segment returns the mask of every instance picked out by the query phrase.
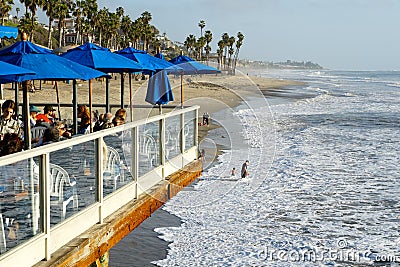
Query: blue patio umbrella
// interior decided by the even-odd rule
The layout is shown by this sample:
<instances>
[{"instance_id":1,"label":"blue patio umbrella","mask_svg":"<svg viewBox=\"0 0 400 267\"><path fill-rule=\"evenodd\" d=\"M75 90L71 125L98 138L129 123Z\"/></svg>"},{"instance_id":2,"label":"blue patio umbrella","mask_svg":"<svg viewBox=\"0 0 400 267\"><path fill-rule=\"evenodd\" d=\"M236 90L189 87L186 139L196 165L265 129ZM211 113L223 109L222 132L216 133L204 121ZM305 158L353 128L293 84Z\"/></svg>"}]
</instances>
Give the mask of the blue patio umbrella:
<instances>
[{"instance_id":1,"label":"blue patio umbrella","mask_svg":"<svg viewBox=\"0 0 400 267\"><path fill-rule=\"evenodd\" d=\"M8 77L10 82L14 82L15 80L11 79L16 76L13 75L18 75L35 74L35 72L30 70L13 65L2 61L0 61L0 79L7 80Z\"/></svg>"},{"instance_id":2,"label":"blue patio umbrella","mask_svg":"<svg viewBox=\"0 0 400 267\"><path fill-rule=\"evenodd\" d=\"M12 38L17 38L18 34L18 28L16 27L4 26L0 26L0 38L5 38L3 37Z\"/></svg>"},{"instance_id":3,"label":"blue patio umbrella","mask_svg":"<svg viewBox=\"0 0 400 267\"><path fill-rule=\"evenodd\" d=\"M68 50L67 52L60 55L61 57L66 58L73 61L85 66L98 70L105 72L116 73L123 73L140 72L144 69L149 70L153 70L153 68L145 68L141 65L126 58L111 52L110 49L99 46L89 42L87 43L72 49Z\"/></svg>"},{"instance_id":4,"label":"blue patio umbrella","mask_svg":"<svg viewBox=\"0 0 400 267\"><path fill-rule=\"evenodd\" d=\"M134 49L133 47L129 47L122 50L116 51L115 53L130 59L140 64L146 68L147 69L149 69L144 72L147 74L153 74L154 71L157 72L163 70L165 70L169 72L177 72L181 71L181 68L174 65L174 64L170 63L167 61L154 57L148 54L146 51ZM148 71L152 69L155 70L153 71Z\"/></svg>"},{"instance_id":5,"label":"blue patio umbrella","mask_svg":"<svg viewBox=\"0 0 400 267\"><path fill-rule=\"evenodd\" d=\"M162 53L158 53L153 56L162 60L166 60L163 54Z\"/></svg>"},{"instance_id":6,"label":"blue patio umbrella","mask_svg":"<svg viewBox=\"0 0 400 267\"><path fill-rule=\"evenodd\" d=\"M145 100L147 102L154 105L161 105L166 104L170 101L173 101L174 99L170 83L166 71L161 71L150 77L148 85L148 88Z\"/></svg>"},{"instance_id":7,"label":"blue patio umbrella","mask_svg":"<svg viewBox=\"0 0 400 267\"><path fill-rule=\"evenodd\" d=\"M35 74L19 76L15 76L13 80L20 82L30 80L63 80L76 79L87 80L98 77L109 76L102 72L91 69L66 59L60 57L54 54L49 50L38 46L28 41L20 41L0 51L0 61L6 62L11 64L31 70L34 70Z\"/></svg>"},{"instance_id":8,"label":"blue patio umbrella","mask_svg":"<svg viewBox=\"0 0 400 267\"><path fill-rule=\"evenodd\" d=\"M220 73L221 71L217 69L203 64L197 61L196 61L189 57L182 55L180 55L170 60L169 62L174 64L177 65L183 69L184 70L180 72L181 76L181 105L183 108L184 98L183 79L183 75L207 74L213 74Z\"/></svg>"},{"instance_id":9,"label":"blue patio umbrella","mask_svg":"<svg viewBox=\"0 0 400 267\"><path fill-rule=\"evenodd\" d=\"M110 49L99 46L89 42L85 44L75 48L69 50L60 56L63 57L91 68L107 72L117 73L121 73L121 108L125 107L124 106L124 78L123 73L141 72L145 70L150 71L154 71L154 69L147 66L145 67L125 57L116 54L111 52ZM109 112L109 80L107 80L106 87L106 112ZM129 75L130 95L130 105L132 111L132 96L131 79L131 75Z\"/></svg>"},{"instance_id":10,"label":"blue patio umbrella","mask_svg":"<svg viewBox=\"0 0 400 267\"><path fill-rule=\"evenodd\" d=\"M11 75L12 80L20 82L31 80L73 80L77 79L88 80L94 78L108 76L108 75L102 72L91 69L66 59L60 57L54 54L49 50L38 46L28 41L20 41L0 51L0 61L2 61L28 69L34 70L36 74L30 74L21 76ZM30 139L29 106L29 102L27 90L24 90L23 112L24 116L24 134L26 147L30 147ZM16 102L18 105L18 90L16 90ZM6 79L9 80L10 76Z\"/></svg>"},{"instance_id":11,"label":"blue patio umbrella","mask_svg":"<svg viewBox=\"0 0 400 267\"><path fill-rule=\"evenodd\" d=\"M182 55L180 55L168 61L171 63L177 65L183 69L183 74L187 75L200 74L213 74L220 73L221 71L215 68L208 66L197 61L189 57Z\"/></svg>"}]
</instances>

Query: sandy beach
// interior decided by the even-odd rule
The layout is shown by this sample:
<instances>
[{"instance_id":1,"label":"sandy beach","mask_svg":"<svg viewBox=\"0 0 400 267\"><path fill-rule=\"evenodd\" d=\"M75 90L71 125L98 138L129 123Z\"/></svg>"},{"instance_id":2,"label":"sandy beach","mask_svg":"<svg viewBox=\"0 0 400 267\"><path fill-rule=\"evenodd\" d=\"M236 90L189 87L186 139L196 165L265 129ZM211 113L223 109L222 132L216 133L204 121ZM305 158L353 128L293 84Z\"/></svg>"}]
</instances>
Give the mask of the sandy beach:
<instances>
[{"instance_id":1,"label":"sandy beach","mask_svg":"<svg viewBox=\"0 0 400 267\"><path fill-rule=\"evenodd\" d=\"M257 90L274 92L290 85L300 85L301 83L295 81L277 80L259 77L240 75L233 76L221 75L205 75L201 76L184 76L184 105L200 105L199 115L205 112L212 113L227 107L235 107L241 102L244 95L251 95ZM42 83L39 91L40 85L39 81L35 81L36 93L29 93L29 99L30 103L52 103L56 108L57 96L54 83L50 82ZM153 106L144 101L147 89L147 81L137 80L132 79L133 105L147 105L150 110ZM120 92L121 88L120 74L115 74L110 83L110 103L116 105L120 105ZM105 81L96 79L93 83L93 104L105 104ZM59 95L60 103L72 104L72 83L58 82ZM175 100L169 103L166 107L172 107L179 105L181 101L180 84L180 77L170 76L170 81L173 91ZM78 81L78 104L89 104L89 85L88 81ZM14 91L10 84L5 84L3 99L14 99ZM72 108L65 108L61 107L61 119L72 119ZM124 98L125 105L129 105L129 82L126 74L124 86L125 87ZM134 109L134 120L142 119L146 112L138 112L138 109ZM100 113L104 113L105 108L96 108ZM22 92L20 89L20 101L22 101ZM113 114L117 108L112 108ZM168 112L165 107L162 112ZM38 106L40 110L44 106Z\"/></svg>"}]
</instances>

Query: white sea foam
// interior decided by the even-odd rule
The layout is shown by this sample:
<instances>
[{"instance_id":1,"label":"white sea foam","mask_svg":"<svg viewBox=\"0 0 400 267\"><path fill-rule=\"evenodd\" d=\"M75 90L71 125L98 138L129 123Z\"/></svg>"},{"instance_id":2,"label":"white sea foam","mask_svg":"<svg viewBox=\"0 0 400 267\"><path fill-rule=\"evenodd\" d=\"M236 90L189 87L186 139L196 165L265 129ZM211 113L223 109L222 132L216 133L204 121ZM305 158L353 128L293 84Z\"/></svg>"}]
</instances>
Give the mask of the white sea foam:
<instances>
[{"instance_id":1,"label":"white sea foam","mask_svg":"<svg viewBox=\"0 0 400 267\"><path fill-rule=\"evenodd\" d=\"M218 164L204 173L202 179L193 186L194 190L182 191L165 205L164 209L182 219L181 227L156 228L161 238L171 242L167 258L156 262L158 266L313 266L318 265L339 266L341 259L321 258L316 262L306 262L294 259L288 260L270 259L271 251L285 251L298 255L305 251L313 251L317 253L336 251L360 253L358 260L362 264L370 263L379 256L400 255L400 204L400 175L398 145L400 141L400 130L396 114L400 114L400 106L396 105L399 92L387 91L384 95L377 89L361 94L357 90L343 93L353 97L343 97L324 93L310 101L299 101L272 106L275 119L273 124L261 122L270 120L269 112L265 106L255 110L241 110L236 113L244 128L244 137L250 145L249 149L235 149L220 156ZM233 166L240 169L244 154L250 158L249 178L232 181L225 180ZM352 265L353 259L342 259ZM274 160L270 168L267 162Z\"/></svg>"}]
</instances>

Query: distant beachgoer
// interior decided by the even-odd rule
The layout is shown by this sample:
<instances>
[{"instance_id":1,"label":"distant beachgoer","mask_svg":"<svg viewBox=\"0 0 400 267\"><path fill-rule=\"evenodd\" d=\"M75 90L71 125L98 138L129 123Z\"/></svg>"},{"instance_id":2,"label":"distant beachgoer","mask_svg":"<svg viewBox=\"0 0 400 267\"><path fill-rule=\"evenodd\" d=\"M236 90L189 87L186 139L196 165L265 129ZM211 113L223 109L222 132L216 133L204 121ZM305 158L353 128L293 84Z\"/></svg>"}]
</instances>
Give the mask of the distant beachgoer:
<instances>
[{"instance_id":1,"label":"distant beachgoer","mask_svg":"<svg viewBox=\"0 0 400 267\"><path fill-rule=\"evenodd\" d=\"M210 117L208 113L209 112L205 112L203 116L203 125L209 125L209 117Z\"/></svg>"},{"instance_id":2,"label":"distant beachgoer","mask_svg":"<svg viewBox=\"0 0 400 267\"><path fill-rule=\"evenodd\" d=\"M249 174L248 169L249 161L247 160L243 163L241 171L241 177L244 178L248 176Z\"/></svg>"},{"instance_id":3,"label":"distant beachgoer","mask_svg":"<svg viewBox=\"0 0 400 267\"><path fill-rule=\"evenodd\" d=\"M236 174L236 169L234 166L233 169L231 171L231 176L235 176Z\"/></svg>"},{"instance_id":4,"label":"distant beachgoer","mask_svg":"<svg viewBox=\"0 0 400 267\"><path fill-rule=\"evenodd\" d=\"M202 162L205 162L205 149L201 149L200 153L199 158Z\"/></svg>"}]
</instances>

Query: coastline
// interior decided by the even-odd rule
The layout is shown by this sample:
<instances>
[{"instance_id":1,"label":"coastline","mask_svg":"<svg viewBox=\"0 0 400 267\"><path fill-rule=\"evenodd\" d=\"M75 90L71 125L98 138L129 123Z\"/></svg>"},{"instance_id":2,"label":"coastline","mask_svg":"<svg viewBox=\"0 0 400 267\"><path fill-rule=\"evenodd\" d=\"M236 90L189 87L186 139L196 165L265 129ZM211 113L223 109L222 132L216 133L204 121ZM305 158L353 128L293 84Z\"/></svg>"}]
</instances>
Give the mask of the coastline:
<instances>
[{"instance_id":1,"label":"coastline","mask_svg":"<svg viewBox=\"0 0 400 267\"><path fill-rule=\"evenodd\" d=\"M213 120L213 114L223 110L237 107L243 103L244 97L261 96L253 91L258 88L262 93L270 91L269 97L279 96L279 92L285 91L287 87L302 85L303 83L294 81L280 80L251 76L222 76L209 75L196 77L191 76L185 78L185 105L200 105L199 116L206 112L211 115L210 126L199 126L199 142L211 138L212 132L221 126ZM155 266L150 262L166 258L169 243L159 238L153 228L171 226L178 226L182 223L179 218L159 208L155 213L110 251L110 266L147 266ZM30 103L45 102L56 103L56 91L51 83L42 84L43 89L29 94ZM134 104L152 106L144 101L146 89L145 82L141 81L133 81L134 93ZM58 82L60 103L72 103L72 86L62 82ZM95 81L93 85L93 103L104 103L105 82ZM207 166L214 164L224 148L224 144L216 142L214 147L206 152L207 158ZM116 80L111 80L110 89L110 103L119 105L120 91L119 76ZM167 105L176 106L180 104L180 81L178 77L170 78L175 100ZM79 103L86 103L88 99L88 82L79 82L78 93ZM72 108L61 108L62 119L71 119ZM14 99L14 91L7 85L4 92L4 99ZM125 103L129 98L129 83L125 82ZM149 114L135 111L134 120L141 119L140 114ZM19 98L22 99L22 91ZM191 190L190 187L183 190ZM100 113L104 112L99 109Z\"/></svg>"},{"instance_id":2,"label":"coastline","mask_svg":"<svg viewBox=\"0 0 400 267\"><path fill-rule=\"evenodd\" d=\"M161 209L157 211L110 251L110 257L109 266L121 266L129 263L129 266L155 266L151 262L164 259L167 255L170 242L160 239L154 229L166 226L171 227L178 227L182 224L180 218ZM304 83L292 81L278 80L256 77L258 84L262 83L262 92L271 90L270 97L282 97L278 92L285 91L288 86L294 86L303 85ZM204 110L211 114L210 126L200 126L198 134L199 143L208 138L212 138L213 131L221 126L212 119L215 113L221 112L228 107L216 105L210 105L207 102L207 110L203 107ZM216 143L216 149L212 149L205 155L212 155L212 158L206 157L207 163L207 167L210 167L217 163L218 156L222 154L224 149L226 149L225 145L221 143ZM191 99L201 94L194 89L198 89L197 84L189 89L185 94L190 94ZM229 103L229 108L235 108L239 106L243 103L240 99L230 99ZM193 190L191 185L183 190ZM225 95L229 96L229 92L225 92ZM145 242L139 244L143 239ZM141 257L135 258L138 254ZM121 258L121 253L125 254ZM220 90L226 90L221 87ZM146 244L150 246L145 248ZM202 89L207 90L204 86ZM240 84L235 85L240 87ZM202 114L199 111L199 116ZM125 258L125 256L131 259Z\"/></svg>"}]
</instances>

